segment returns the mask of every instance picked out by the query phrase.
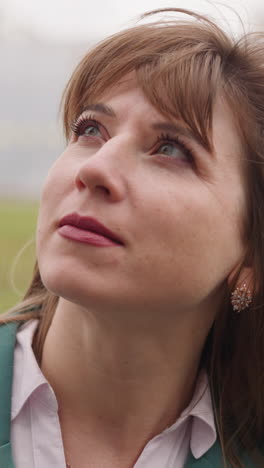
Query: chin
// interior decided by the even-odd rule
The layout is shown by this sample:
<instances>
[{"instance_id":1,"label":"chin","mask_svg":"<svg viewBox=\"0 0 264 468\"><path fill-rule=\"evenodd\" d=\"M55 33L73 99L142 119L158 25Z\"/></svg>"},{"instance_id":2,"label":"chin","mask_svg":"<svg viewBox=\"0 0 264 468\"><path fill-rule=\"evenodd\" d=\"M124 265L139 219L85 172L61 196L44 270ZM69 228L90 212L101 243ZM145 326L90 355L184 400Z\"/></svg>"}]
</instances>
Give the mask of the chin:
<instances>
[{"instance_id":1,"label":"chin","mask_svg":"<svg viewBox=\"0 0 264 468\"><path fill-rule=\"evenodd\" d=\"M74 269L66 269L64 264L60 268L58 264L51 266L50 263L47 269L43 264L40 270L42 282L46 289L55 295L80 306L85 308L98 306L101 303L104 296L102 293L102 288L91 284L92 280L89 283L87 279L85 283L74 273Z\"/></svg>"},{"instance_id":2,"label":"chin","mask_svg":"<svg viewBox=\"0 0 264 468\"><path fill-rule=\"evenodd\" d=\"M39 262L39 268L42 282L46 289L56 295L60 296L64 295L63 292L70 291L75 288L75 284L77 281L76 274L74 277L72 266L71 268L64 262L54 262L44 261Z\"/></svg>"}]
</instances>

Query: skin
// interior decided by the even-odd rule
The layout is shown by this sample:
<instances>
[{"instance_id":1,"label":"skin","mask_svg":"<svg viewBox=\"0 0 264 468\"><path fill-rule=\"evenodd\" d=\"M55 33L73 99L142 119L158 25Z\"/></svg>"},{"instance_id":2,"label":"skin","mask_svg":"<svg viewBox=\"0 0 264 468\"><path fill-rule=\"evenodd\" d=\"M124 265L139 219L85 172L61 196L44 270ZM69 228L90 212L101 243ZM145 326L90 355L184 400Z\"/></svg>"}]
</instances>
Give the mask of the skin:
<instances>
[{"instance_id":1,"label":"skin","mask_svg":"<svg viewBox=\"0 0 264 468\"><path fill-rule=\"evenodd\" d=\"M204 342L216 315L229 279L234 274L244 255L241 228L246 205L240 143L231 113L222 99L218 98L214 112L213 127L214 155L210 154L189 136L180 137L194 152L194 162L174 143L156 142L161 131L153 128L158 123L172 123L152 106L139 88L135 76L129 75L97 101L112 107L115 117L96 111L84 113L100 122L99 127L87 123L86 135L78 136L73 134L68 146L50 170L43 191L38 223L37 252L42 279L46 287L60 297L56 312L45 342L41 368L54 389L59 405L59 414L66 457L73 467L86 468L88 452L90 466L111 467L132 467L148 440L174 422L191 398ZM123 245L102 248L66 239L59 234L57 229L60 218L75 211L82 215L94 217L122 238Z\"/></svg>"}]
</instances>

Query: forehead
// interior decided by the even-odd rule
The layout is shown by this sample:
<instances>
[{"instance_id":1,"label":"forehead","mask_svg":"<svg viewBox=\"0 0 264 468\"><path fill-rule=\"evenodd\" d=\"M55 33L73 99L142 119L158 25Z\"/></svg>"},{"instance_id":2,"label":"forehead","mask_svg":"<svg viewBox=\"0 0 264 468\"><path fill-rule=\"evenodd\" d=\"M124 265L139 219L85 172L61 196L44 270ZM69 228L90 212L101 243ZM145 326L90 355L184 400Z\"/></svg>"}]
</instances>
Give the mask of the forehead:
<instances>
[{"instance_id":1,"label":"forehead","mask_svg":"<svg viewBox=\"0 0 264 468\"><path fill-rule=\"evenodd\" d=\"M212 129L212 133L214 146L214 150L221 156L221 149L225 146L225 152L240 162L245 161L245 154L243 150L243 147L239 132L238 124L226 100L223 96L218 96L215 102L213 110Z\"/></svg>"},{"instance_id":2,"label":"forehead","mask_svg":"<svg viewBox=\"0 0 264 468\"><path fill-rule=\"evenodd\" d=\"M153 119L159 117L159 119L164 119L170 116L162 116L162 114L158 108L153 106L141 87L135 74L136 73L131 73L120 80L110 88L105 90L101 95L95 97L91 100L92 104L99 102L106 106L109 115L116 117L122 115L123 118L129 118L130 116L138 114L139 117L143 117L149 119ZM144 117L142 114L142 110L144 107Z\"/></svg>"},{"instance_id":3,"label":"forehead","mask_svg":"<svg viewBox=\"0 0 264 468\"><path fill-rule=\"evenodd\" d=\"M119 108L119 109L123 107L127 114L129 115L131 112L136 110L138 105L143 105L147 106L151 109L153 113L161 114L160 110L152 104L148 97L144 92L138 80L137 76L135 72L131 72L123 77L118 81L110 87L105 89L103 92L97 95L89 96L89 101L88 105L96 103L104 103L102 104L112 103L112 105ZM109 114L113 114L115 117L115 109L109 109Z\"/></svg>"},{"instance_id":4,"label":"forehead","mask_svg":"<svg viewBox=\"0 0 264 468\"><path fill-rule=\"evenodd\" d=\"M126 93L127 92L135 88L139 88L139 83L137 75L135 71L132 71L124 76L115 83L110 87L106 89L105 90L101 95L101 97L111 98L120 94Z\"/></svg>"}]
</instances>

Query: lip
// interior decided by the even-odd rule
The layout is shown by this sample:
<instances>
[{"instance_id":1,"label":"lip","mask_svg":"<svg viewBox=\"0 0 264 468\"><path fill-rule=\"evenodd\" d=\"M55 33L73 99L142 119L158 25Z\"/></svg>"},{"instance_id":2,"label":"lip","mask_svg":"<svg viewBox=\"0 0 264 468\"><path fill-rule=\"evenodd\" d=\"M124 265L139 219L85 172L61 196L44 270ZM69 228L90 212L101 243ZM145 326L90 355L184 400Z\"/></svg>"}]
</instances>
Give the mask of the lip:
<instances>
[{"instance_id":1,"label":"lip","mask_svg":"<svg viewBox=\"0 0 264 468\"><path fill-rule=\"evenodd\" d=\"M64 237L70 238L70 239L90 244L99 246L120 245L125 245L121 238L112 231L95 219L96 218L90 217L82 216L75 212L69 214L65 216L59 221L58 228L60 234Z\"/></svg>"}]
</instances>

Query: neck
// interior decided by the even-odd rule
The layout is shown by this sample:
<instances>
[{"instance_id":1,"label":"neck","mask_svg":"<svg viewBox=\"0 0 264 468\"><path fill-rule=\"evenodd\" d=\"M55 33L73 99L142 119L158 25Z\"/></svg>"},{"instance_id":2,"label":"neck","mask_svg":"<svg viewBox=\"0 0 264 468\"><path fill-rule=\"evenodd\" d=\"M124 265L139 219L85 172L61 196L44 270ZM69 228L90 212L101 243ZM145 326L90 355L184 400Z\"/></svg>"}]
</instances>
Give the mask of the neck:
<instances>
[{"instance_id":1,"label":"neck","mask_svg":"<svg viewBox=\"0 0 264 468\"><path fill-rule=\"evenodd\" d=\"M62 421L70 420L74 424L97 433L104 434L106 438L115 438L108 443L119 444L123 447L131 443L144 445L148 440L174 422L190 400L195 382L203 345L211 323L197 323L186 314L181 314L181 320L176 320L173 314L162 315L162 320L158 321L153 315L139 314L135 317L127 317L119 312L107 314L85 310L61 298L45 341L41 366L44 374L52 386L58 401Z\"/></svg>"}]
</instances>

